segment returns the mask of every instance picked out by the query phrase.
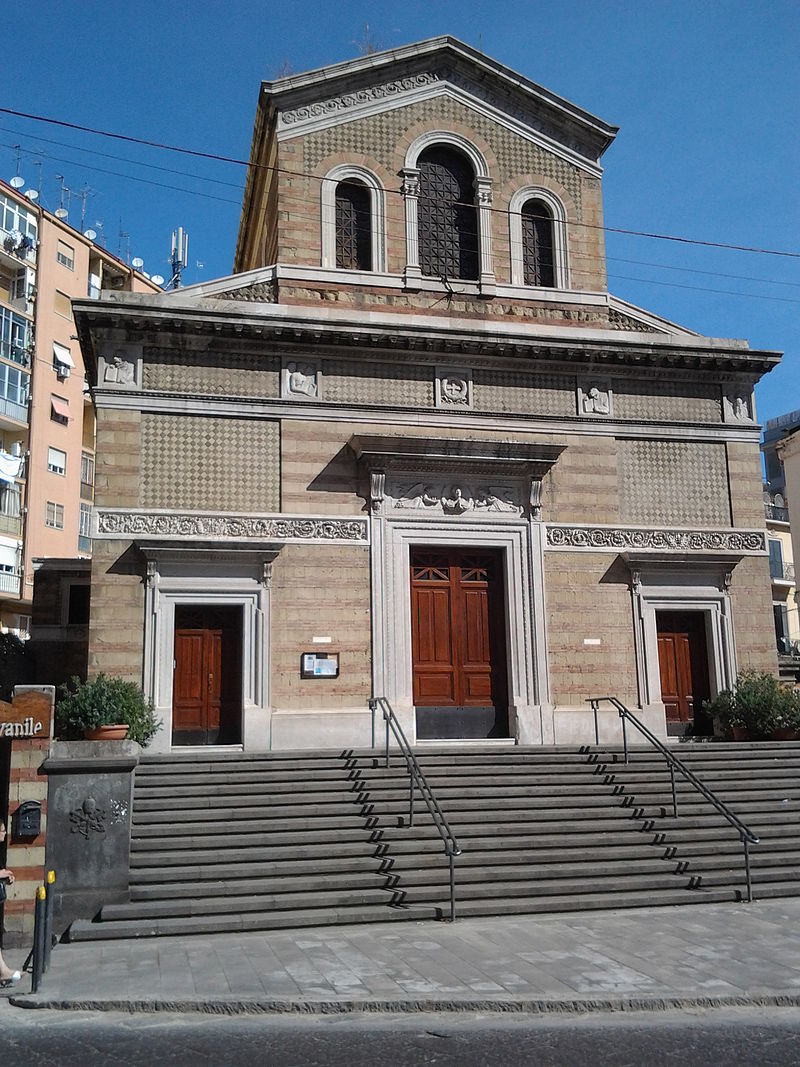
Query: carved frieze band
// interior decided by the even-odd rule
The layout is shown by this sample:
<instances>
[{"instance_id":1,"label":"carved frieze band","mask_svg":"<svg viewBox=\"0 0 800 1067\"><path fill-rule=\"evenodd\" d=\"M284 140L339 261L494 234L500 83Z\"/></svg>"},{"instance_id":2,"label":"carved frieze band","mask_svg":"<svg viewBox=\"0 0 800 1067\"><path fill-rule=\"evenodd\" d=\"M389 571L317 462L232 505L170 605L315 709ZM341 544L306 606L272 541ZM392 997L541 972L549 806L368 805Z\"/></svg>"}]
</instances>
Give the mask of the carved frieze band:
<instances>
[{"instance_id":1,"label":"carved frieze band","mask_svg":"<svg viewBox=\"0 0 800 1067\"><path fill-rule=\"evenodd\" d=\"M297 109L283 112L279 114L279 127L292 126L307 120L340 113L376 101L386 100L409 91L437 83L440 79L439 74L429 71L377 85L369 86L352 93L319 101Z\"/></svg>"},{"instance_id":2,"label":"carved frieze band","mask_svg":"<svg viewBox=\"0 0 800 1067\"><path fill-rule=\"evenodd\" d=\"M572 525L547 525L546 547L553 549L571 549L601 551L645 550L685 552L733 552L747 554L763 554L766 550L765 532L753 530L705 530L630 528Z\"/></svg>"},{"instance_id":3,"label":"carved frieze band","mask_svg":"<svg viewBox=\"0 0 800 1067\"><path fill-rule=\"evenodd\" d=\"M280 516L167 512L97 508L95 512L95 537L107 539L148 537L170 540L241 541L262 541L283 542L306 541L368 543L368 525L366 519L354 518L286 517Z\"/></svg>"}]
</instances>

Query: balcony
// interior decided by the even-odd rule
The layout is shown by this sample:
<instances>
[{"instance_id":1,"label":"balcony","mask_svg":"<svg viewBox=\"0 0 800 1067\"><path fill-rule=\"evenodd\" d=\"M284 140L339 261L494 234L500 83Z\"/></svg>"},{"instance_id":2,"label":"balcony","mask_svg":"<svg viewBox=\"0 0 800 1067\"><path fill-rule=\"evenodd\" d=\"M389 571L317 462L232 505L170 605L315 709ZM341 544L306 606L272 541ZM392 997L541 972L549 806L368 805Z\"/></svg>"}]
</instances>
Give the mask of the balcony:
<instances>
[{"instance_id":1,"label":"balcony","mask_svg":"<svg viewBox=\"0 0 800 1067\"><path fill-rule=\"evenodd\" d=\"M774 559L770 559L770 575L773 582L780 582L788 584L794 584L795 580L795 567L793 563L789 563Z\"/></svg>"},{"instance_id":2,"label":"balcony","mask_svg":"<svg viewBox=\"0 0 800 1067\"><path fill-rule=\"evenodd\" d=\"M0 594L9 594L18 597L20 596L21 582L21 572L4 572L0 571Z\"/></svg>"},{"instance_id":3,"label":"balcony","mask_svg":"<svg viewBox=\"0 0 800 1067\"><path fill-rule=\"evenodd\" d=\"M0 397L0 417L4 416L19 423L27 424L28 420L28 403L22 404Z\"/></svg>"},{"instance_id":4,"label":"balcony","mask_svg":"<svg viewBox=\"0 0 800 1067\"><path fill-rule=\"evenodd\" d=\"M22 530L22 523L21 516L4 514L0 513L0 534L5 534L20 537Z\"/></svg>"},{"instance_id":5,"label":"balcony","mask_svg":"<svg viewBox=\"0 0 800 1067\"><path fill-rule=\"evenodd\" d=\"M765 504L765 513L767 520L789 523L789 515L788 508L784 506L780 506L772 504Z\"/></svg>"},{"instance_id":6,"label":"balcony","mask_svg":"<svg viewBox=\"0 0 800 1067\"><path fill-rule=\"evenodd\" d=\"M10 342L1 341L0 344L0 356L13 362L25 368L30 367L30 354L27 346Z\"/></svg>"},{"instance_id":7,"label":"balcony","mask_svg":"<svg viewBox=\"0 0 800 1067\"><path fill-rule=\"evenodd\" d=\"M27 235L23 235L18 231L9 232L0 227L0 254L6 262L17 266L21 263L34 265L36 261L36 244L35 239Z\"/></svg>"}]
</instances>

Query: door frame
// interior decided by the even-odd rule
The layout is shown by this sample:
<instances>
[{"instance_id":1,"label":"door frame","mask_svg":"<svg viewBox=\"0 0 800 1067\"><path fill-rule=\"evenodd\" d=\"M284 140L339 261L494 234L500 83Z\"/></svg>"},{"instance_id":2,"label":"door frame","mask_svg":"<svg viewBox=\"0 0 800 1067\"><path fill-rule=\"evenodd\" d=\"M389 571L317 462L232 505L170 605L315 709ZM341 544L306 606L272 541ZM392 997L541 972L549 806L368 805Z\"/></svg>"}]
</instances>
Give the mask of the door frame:
<instances>
[{"instance_id":1,"label":"door frame","mask_svg":"<svg viewBox=\"0 0 800 1067\"><path fill-rule=\"evenodd\" d=\"M509 734L521 743L541 743L546 735L542 708L549 705L549 682L547 668L541 523L517 519L509 521L477 521L473 519L399 518L388 521L373 514L372 575L373 674L374 693L387 697L412 744L417 741L412 682L410 558L411 547L450 547L470 550L498 549L502 558L505 638L509 726Z\"/></svg>"},{"instance_id":2,"label":"door frame","mask_svg":"<svg viewBox=\"0 0 800 1067\"><path fill-rule=\"evenodd\" d=\"M271 721L269 697L269 650L271 565L278 551L197 552L141 546L147 558L145 606L143 689L154 705L156 716L163 723L150 745L153 752L169 752L186 746L172 746L173 675L175 611L176 605L241 608L242 614L242 746L224 746L225 750L237 749L267 751L271 746ZM205 752L216 746L202 746Z\"/></svg>"},{"instance_id":3,"label":"door frame","mask_svg":"<svg viewBox=\"0 0 800 1067\"><path fill-rule=\"evenodd\" d=\"M666 721L661 691L656 612L701 612L704 618L711 699L734 683L737 672L730 592L731 572L740 558L712 559L705 562L693 560L682 565L674 561L627 557L632 577L631 585L640 707L659 706L665 731Z\"/></svg>"}]
</instances>

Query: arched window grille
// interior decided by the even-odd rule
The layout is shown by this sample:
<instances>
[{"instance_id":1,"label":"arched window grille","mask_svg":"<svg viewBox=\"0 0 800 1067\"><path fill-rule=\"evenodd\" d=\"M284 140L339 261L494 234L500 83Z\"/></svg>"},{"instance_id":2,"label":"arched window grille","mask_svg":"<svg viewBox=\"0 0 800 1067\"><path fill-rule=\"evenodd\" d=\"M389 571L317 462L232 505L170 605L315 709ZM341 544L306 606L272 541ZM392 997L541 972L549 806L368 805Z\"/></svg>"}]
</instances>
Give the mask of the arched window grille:
<instances>
[{"instance_id":1,"label":"arched window grille","mask_svg":"<svg viewBox=\"0 0 800 1067\"><path fill-rule=\"evenodd\" d=\"M553 215L547 205L540 199L530 199L521 208L522 248L524 285L555 288L554 225Z\"/></svg>"},{"instance_id":2,"label":"arched window grille","mask_svg":"<svg viewBox=\"0 0 800 1067\"><path fill-rule=\"evenodd\" d=\"M479 277L478 217L475 205L474 172L469 160L460 152L447 146L435 145L421 152L417 164L419 175L419 262L422 275L440 278L475 280Z\"/></svg>"},{"instance_id":3,"label":"arched window grille","mask_svg":"<svg viewBox=\"0 0 800 1067\"><path fill-rule=\"evenodd\" d=\"M336 267L344 269L368 271L372 269L371 199L369 189L360 181L350 179L341 182L336 186L335 205L336 249Z\"/></svg>"}]
</instances>

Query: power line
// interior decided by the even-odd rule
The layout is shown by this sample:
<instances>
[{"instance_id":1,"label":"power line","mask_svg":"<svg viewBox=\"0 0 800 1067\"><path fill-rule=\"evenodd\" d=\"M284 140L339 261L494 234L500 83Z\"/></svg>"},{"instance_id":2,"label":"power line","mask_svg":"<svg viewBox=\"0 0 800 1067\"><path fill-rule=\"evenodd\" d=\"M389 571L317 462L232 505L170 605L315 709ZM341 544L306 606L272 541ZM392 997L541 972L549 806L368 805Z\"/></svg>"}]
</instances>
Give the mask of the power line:
<instances>
[{"instance_id":1,"label":"power line","mask_svg":"<svg viewBox=\"0 0 800 1067\"><path fill-rule=\"evenodd\" d=\"M33 121L52 125L165 151L169 151L214 161L255 168L296 177L305 177L318 181L334 180L313 173L272 166L238 158L126 135L8 108L0 108L0 112ZM800 259L800 252L773 249L692 238L674 234L667 234L579 222L570 224L620 234L695 246L728 250L796 259ZM402 195L398 190L385 190L393 195ZM489 208L493 211L501 211L496 208Z\"/></svg>"}]
</instances>

